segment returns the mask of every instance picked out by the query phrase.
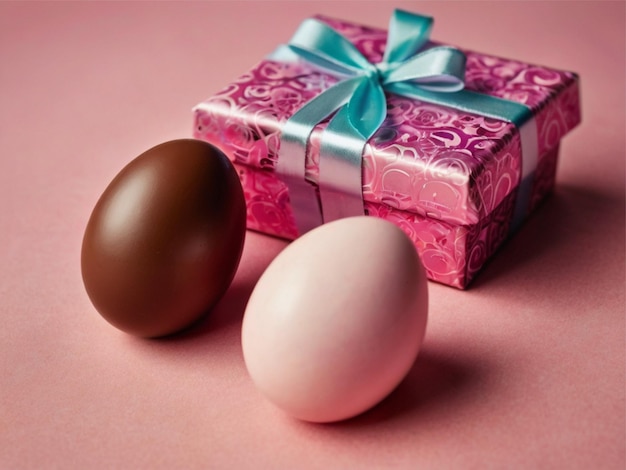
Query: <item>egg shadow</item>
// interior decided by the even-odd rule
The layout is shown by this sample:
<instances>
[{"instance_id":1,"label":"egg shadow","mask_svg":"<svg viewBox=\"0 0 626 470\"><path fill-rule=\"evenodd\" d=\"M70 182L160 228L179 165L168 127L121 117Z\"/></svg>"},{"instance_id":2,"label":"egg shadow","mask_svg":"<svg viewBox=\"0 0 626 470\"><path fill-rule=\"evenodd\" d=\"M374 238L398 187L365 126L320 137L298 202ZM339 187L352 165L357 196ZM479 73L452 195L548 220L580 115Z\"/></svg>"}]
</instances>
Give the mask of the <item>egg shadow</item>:
<instances>
[{"instance_id":1,"label":"egg shadow","mask_svg":"<svg viewBox=\"0 0 626 470\"><path fill-rule=\"evenodd\" d=\"M251 280L244 282L234 282L216 305L195 323L184 330L178 333L163 338L164 341L170 341L185 340L205 336L234 325L240 324L243 318L246 306L255 285L257 281Z\"/></svg>"},{"instance_id":2,"label":"egg shadow","mask_svg":"<svg viewBox=\"0 0 626 470\"><path fill-rule=\"evenodd\" d=\"M574 259L578 268L593 267L599 256L605 257L602 265L609 265L612 257L623 257L624 205L623 195L611 194L570 186L559 186L537 209L528 219L522 228L503 245L463 295L495 296L508 299L526 295L554 296L556 291L575 293L577 289L588 288L599 290L612 282L610 270L591 279L579 276L571 267ZM370 410L349 420L316 426L331 432L358 432L373 428L388 430L395 429L394 423L409 421L419 424L429 417L455 406L464 406L467 397L474 397L490 378L493 371L492 365L459 351L452 345L440 345L434 347L427 342L407 376L389 396ZM588 249L604 245L605 251Z\"/></svg>"},{"instance_id":3,"label":"egg shadow","mask_svg":"<svg viewBox=\"0 0 626 470\"><path fill-rule=\"evenodd\" d=\"M247 303L259 278L276 255L286 246L287 242L283 240L254 232L248 231L246 235L246 241L237 272L231 284L220 300L208 311L195 322L184 329L174 334L155 339L156 341L166 343L183 343L210 335L217 334L221 331L234 327L239 327L243 318Z\"/></svg>"},{"instance_id":4,"label":"egg shadow","mask_svg":"<svg viewBox=\"0 0 626 470\"><path fill-rule=\"evenodd\" d=\"M602 234L624 233L624 204L623 195L613 195L567 185L557 187L527 220L517 233L508 239L498 250L468 287L468 291L505 291L511 289L511 282L516 282L522 278L525 283L531 283L543 292L548 285L554 289L556 279L552 278L548 284L546 277L542 278L547 266L562 266L562 276L560 283L564 286L568 285L567 276L572 272L568 268L574 258L581 265L593 265L593 255L586 247L606 243L606 238Z\"/></svg>"},{"instance_id":5,"label":"egg shadow","mask_svg":"<svg viewBox=\"0 0 626 470\"><path fill-rule=\"evenodd\" d=\"M375 427L385 429L397 422L409 420L419 422L421 416L437 414L438 410L451 406L456 401L469 394L483 382L488 374L487 368L471 358L448 355L439 351L431 351L426 348L420 354L405 378L385 399L369 410L352 418L342 421L322 424L302 423L302 425L315 427L328 432L347 432L364 431Z\"/></svg>"}]
</instances>

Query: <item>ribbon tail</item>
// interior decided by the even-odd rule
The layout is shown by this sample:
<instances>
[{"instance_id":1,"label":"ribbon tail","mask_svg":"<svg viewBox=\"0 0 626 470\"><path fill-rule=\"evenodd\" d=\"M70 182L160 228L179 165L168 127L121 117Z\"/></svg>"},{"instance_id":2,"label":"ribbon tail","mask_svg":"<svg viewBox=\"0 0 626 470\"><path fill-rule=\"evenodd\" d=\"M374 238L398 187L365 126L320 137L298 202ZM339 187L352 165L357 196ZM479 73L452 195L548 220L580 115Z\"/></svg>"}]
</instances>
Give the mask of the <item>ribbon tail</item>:
<instances>
[{"instance_id":1,"label":"ribbon tail","mask_svg":"<svg viewBox=\"0 0 626 470\"><path fill-rule=\"evenodd\" d=\"M371 77L363 77L347 104L348 118L351 125L362 137L366 141L372 136L381 125L386 117L387 111L386 99L383 88L380 86L379 82Z\"/></svg>"},{"instance_id":2,"label":"ribbon tail","mask_svg":"<svg viewBox=\"0 0 626 470\"><path fill-rule=\"evenodd\" d=\"M275 170L281 177L288 189L290 202L298 233L301 235L322 224L323 218L315 186L305 179L305 166L309 137L316 125L345 104L358 84L358 79L349 79L333 86L307 103L290 118L284 125L281 131L281 136L279 158Z\"/></svg>"},{"instance_id":3,"label":"ribbon tail","mask_svg":"<svg viewBox=\"0 0 626 470\"><path fill-rule=\"evenodd\" d=\"M320 184L319 189L325 223L342 218L364 214L364 204L362 194L362 154L366 141L358 130L351 126L347 107L343 106L329 123L323 134L320 152Z\"/></svg>"},{"instance_id":4,"label":"ribbon tail","mask_svg":"<svg viewBox=\"0 0 626 470\"><path fill-rule=\"evenodd\" d=\"M287 187L292 212L294 216L297 229L299 234L303 234L322 223L322 216L315 187L305 179L305 169L304 158L307 146L303 146L298 136L303 132L309 132L297 123L287 122L283 128L280 146L280 155L277 163L276 170Z\"/></svg>"}]
</instances>

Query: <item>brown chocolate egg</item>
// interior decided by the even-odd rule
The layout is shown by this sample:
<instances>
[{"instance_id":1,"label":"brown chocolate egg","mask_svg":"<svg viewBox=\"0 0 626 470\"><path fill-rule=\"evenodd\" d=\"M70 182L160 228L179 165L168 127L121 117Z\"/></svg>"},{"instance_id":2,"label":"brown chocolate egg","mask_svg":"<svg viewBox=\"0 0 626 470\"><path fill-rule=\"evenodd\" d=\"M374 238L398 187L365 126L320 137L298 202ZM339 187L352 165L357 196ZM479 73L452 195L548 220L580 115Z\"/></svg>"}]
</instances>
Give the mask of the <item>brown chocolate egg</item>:
<instances>
[{"instance_id":1,"label":"brown chocolate egg","mask_svg":"<svg viewBox=\"0 0 626 470\"><path fill-rule=\"evenodd\" d=\"M126 332L140 337L157 337L177 332L193 323L210 310L226 291L232 281L240 260L245 236L246 217L243 191L234 167L223 153L208 143L189 138L163 143L147 151L132 161L113 179L96 204L86 228L82 245L81 264L84 286L95 308L109 323Z\"/></svg>"}]
</instances>

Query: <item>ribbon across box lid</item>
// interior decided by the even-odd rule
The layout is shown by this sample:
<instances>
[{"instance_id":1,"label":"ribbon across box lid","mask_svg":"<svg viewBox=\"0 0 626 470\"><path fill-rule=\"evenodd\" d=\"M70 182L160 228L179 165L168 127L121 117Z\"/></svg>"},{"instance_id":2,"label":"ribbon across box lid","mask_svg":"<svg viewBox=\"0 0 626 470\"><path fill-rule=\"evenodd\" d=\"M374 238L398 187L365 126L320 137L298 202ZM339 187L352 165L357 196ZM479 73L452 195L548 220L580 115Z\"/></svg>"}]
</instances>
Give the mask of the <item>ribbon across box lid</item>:
<instances>
[{"instance_id":1,"label":"ribbon across box lid","mask_svg":"<svg viewBox=\"0 0 626 470\"><path fill-rule=\"evenodd\" d=\"M196 106L196 135L221 147L236 163L274 173L287 186L300 233L321 222L317 195L319 190L325 220L363 212L363 202L377 204L462 226L473 226L490 214L514 191L518 215L511 215L511 220L522 220L533 191L533 171L539 161L558 147L559 140L580 121L577 75L572 74L427 42L431 19L396 10L391 22L389 37L385 31L323 17L306 20L288 46L279 47L277 51L223 91ZM518 198L520 182L526 182L526 195Z\"/></svg>"}]
</instances>

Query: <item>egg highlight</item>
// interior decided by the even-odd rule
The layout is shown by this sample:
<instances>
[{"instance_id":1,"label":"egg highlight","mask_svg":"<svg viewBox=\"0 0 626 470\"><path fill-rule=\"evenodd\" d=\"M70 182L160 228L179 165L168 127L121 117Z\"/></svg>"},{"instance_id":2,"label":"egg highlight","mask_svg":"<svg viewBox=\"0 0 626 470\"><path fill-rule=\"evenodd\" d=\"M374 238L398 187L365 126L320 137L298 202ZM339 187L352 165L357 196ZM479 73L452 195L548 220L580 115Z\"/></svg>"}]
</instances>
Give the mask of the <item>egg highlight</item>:
<instances>
[{"instance_id":1,"label":"egg highlight","mask_svg":"<svg viewBox=\"0 0 626 470\"><path fill-rule=\"evenodd\" d=\"M343 420L362 413L382 400L403 380L415 361L425 333L428 310L428 294L426 276L413 243L403 231L392 223L373 217L354 217L328 223L309 232L288 245L272 262L256 284L247 305L242 327L242 346L245 363L254 384L267 399L288 414L302 420L314 422L329 422Z\"/></svg>"}]
</instances>

